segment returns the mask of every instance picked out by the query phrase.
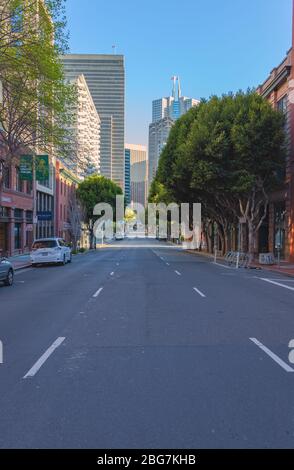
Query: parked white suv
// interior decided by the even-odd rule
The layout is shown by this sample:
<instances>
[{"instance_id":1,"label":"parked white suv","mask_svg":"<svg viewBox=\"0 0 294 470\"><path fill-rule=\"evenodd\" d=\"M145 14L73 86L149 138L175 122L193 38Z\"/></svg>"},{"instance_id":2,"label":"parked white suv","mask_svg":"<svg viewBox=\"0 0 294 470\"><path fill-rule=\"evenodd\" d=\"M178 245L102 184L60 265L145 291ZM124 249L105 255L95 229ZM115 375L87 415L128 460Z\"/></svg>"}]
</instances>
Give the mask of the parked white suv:
<instances>
[{"instance_id":1,"label":"parked white suv","mask_svg":"<svg viewBox=\"0 0 294 470\"><path fill-rule=\"evenodd\" d=\"M38 239L34 241L30 255L32 266L39 264L43 264L56 263L64 265L68 262L70 263L72 258L71 252L71 248L67 245L63 239L59 238L47 238L45 239Z\"/></svg>"}]
</instances>

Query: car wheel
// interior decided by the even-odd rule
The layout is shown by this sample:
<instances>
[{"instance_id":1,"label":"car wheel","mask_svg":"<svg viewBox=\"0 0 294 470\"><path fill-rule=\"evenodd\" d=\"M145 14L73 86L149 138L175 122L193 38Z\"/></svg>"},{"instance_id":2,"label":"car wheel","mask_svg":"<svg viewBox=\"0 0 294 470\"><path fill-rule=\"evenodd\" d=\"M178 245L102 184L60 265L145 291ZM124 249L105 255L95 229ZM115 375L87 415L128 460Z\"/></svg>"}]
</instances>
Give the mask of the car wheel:
<instances>
[{"instance_id":1,"label":"car wheel","mask_svg":"<svg viewBox=\"0 0 294 470\"><path fill-rule=\"evenodd\" d=\"M66 262L66 257L64 254L63 259L63 261L61 263L62 266L65 266Z\"/></svg>"},{"instance_id":2,"label":"car wheel","mask_svg":"<svg viewBox=\"0 0 294 470\"><path fill-rule=\"evenodd\" d=\"M14 274L12 269L10 269L4 282L5 285L8 286L12 286L14 278Z\"/></svg>"},{"instance_id":3,"label":"car wheel","mask_svg":"<svg viewBox=\"0 0 294 470\"><path fill-rule=\"evenodd\" d=\"M68 261L68 263L71 263L72 261L72 257L71 253L70 253Z\"/></svg>"}]
</instances>

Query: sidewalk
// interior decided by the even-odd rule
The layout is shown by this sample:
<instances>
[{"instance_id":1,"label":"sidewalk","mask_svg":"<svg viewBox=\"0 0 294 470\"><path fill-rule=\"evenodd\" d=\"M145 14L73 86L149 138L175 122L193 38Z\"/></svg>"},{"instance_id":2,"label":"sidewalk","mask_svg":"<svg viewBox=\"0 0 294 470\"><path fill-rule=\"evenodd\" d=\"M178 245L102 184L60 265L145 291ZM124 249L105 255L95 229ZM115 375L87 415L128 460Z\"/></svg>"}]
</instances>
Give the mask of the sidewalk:
<instances>
[{"instance_id":1,"label":"sidewalk","mask_svg":"<svg viewBox=\"0 0 294 470\"><path fill-rule=\"evenodd\" d=\"M252 263L252 269L256 268L267 271L275 272L281 274L283 274L289 276L294 277L294 264L288 263L290 262L281 261L280 266L276 265L278 264L272 265L264 265L257 262ZM185 250L188 252L196 255L205 256L213 260L214 256L210 253L205 252L201 252L194 250ZM225 264L226 262L223 256L218 256L217 258L217 262L223 263Z\"/></svg>"},{"instance_id":2,"label":"sidewalk","mask_svg":"<svg viewBox=\"0 0 294 470\"><path fill-rule=\"evenodd\" d=\"M293 276L294 278L294 265L284 261L280 263L280 266L276 265L273 265L271 266L256 264L263 269L273 272L280 273L278 274L283 274L289 276Z\"/></svg>"}]
</instances>

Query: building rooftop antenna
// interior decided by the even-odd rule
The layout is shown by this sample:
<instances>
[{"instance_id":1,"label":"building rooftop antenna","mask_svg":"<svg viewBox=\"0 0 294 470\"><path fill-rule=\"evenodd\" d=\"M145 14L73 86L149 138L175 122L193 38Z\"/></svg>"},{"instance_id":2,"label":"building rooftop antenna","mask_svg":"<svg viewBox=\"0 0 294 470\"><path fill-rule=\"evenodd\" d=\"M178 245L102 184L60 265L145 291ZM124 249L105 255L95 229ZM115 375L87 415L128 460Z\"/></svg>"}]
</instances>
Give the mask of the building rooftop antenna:
<instances>
[{"instance_id":1,"label":"building rooftop antenna","mask_svg":"<svg viewBox=\"0 0 294 470\"><path fill-rule=\"evenodd\" d=\"M115 43L113 46L112 44L112 49L114 56L116 53L117 45L116 47Z\"/></svg>"},{"instance_id":2,"label":"building rooftop antenna","mask_svg":"<svg viewBox=\"0 0 294 470\"><path fill-rule=\"evenodd\" d=\"M176 96L176 86L177 76L172 76L171 79L173 81L172 96L175 100Z\"/></svg>"},{"instance_id":3,"label":"building rooftop antenna","mask_svg":"<svg viewBox=\"0 0 294 470\"><path fill-rule=\"evenodd\" d=\"M175 100L177 100L182 96L181 94L181 90L180 77L178 76L172 76L171 79L173 81L173 85L172 96Z\"/></svg>"}]
</instances>

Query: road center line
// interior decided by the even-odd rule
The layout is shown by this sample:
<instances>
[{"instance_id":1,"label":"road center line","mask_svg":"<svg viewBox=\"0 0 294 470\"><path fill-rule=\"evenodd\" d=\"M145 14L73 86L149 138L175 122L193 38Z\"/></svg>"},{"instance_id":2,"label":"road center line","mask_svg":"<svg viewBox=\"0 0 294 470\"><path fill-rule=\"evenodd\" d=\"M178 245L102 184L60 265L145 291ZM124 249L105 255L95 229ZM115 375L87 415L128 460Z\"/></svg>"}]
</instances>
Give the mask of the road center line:
<instances>
[{"instance_id":1,"label":"road center line","mask_svg":"<svg viewBox=\"0 0 294 470\"><path fill-rule=\"evenodd\" d=\"M291 287L281 283L265 278L259 278L262 280L269 283L276 285L280 287L282 287L289 290L294 291L294 287Z\"/></svg>"},{"instance_id":2,"label":"road center line","mask_svg":"<svg viewBox=\"0 0 294 470\"><path fill-rule=\"evenodd\" d=\"M195 287L194 288L193 287L194 291L198 293L202 298L206 298L206 295L201 292L200 290Z\"/></svg>"},{"instance_id":3,"label":"road center line","mask_svg":"<svg viewBox=\"0 0 294 470\"><path fill-rule=\"evenodd\" d=\"M166 265L169 266L171 265L167 262Z\"/></svg>"},{"instance_id":4,"label":"road center line","mask_svg":"<svg viewBox=\"0 0 294 470\"><path fill-rule=\"evenodd\" d=\"M111 271L110 276L113 276L114 274L114 272L112 272Z\"/></svg>"},{"instance_id":5,"label":"road center line","mask_svg":"<svg viewBox=\"0 0 294 470\"><path fill-rule=\"evenodd\" d=\"M181 273L179 271L175 270L175 272L177 275L181 276Z\"/></svg>"},{"instance_id":6,"label":"road center line","mask_svg":"<svg viewBox=\"0 0 294 470\"><path fill-rule=\"evenodd\" d=\"M65 337L59 337L45 352L27 373L23 378L25 379L28 378L34 377L39 370L46 361L58 347L62 344L65 339Z\"/></svg>"},{"instance_id":7,"label":"road center line","mask_svg":"<svg viewBox=\"0 0 294 470\"><path fill-rule=\"evenodd\" d=\"M97 298L102 291L103 289L103 287L99 288L93 296L93 298Z\"/></svg>"},{"instance_id":8,"label":"road center line","mask_svg":"<svg viewBox=\"0 0 294 470\"><path fill-rule=\"evenodd\" d=\"M255 338L248 338L261 349L269 356L287 372L294 372L294 369L292 368L275 354Z\"/></svg>"}]
</instances>

